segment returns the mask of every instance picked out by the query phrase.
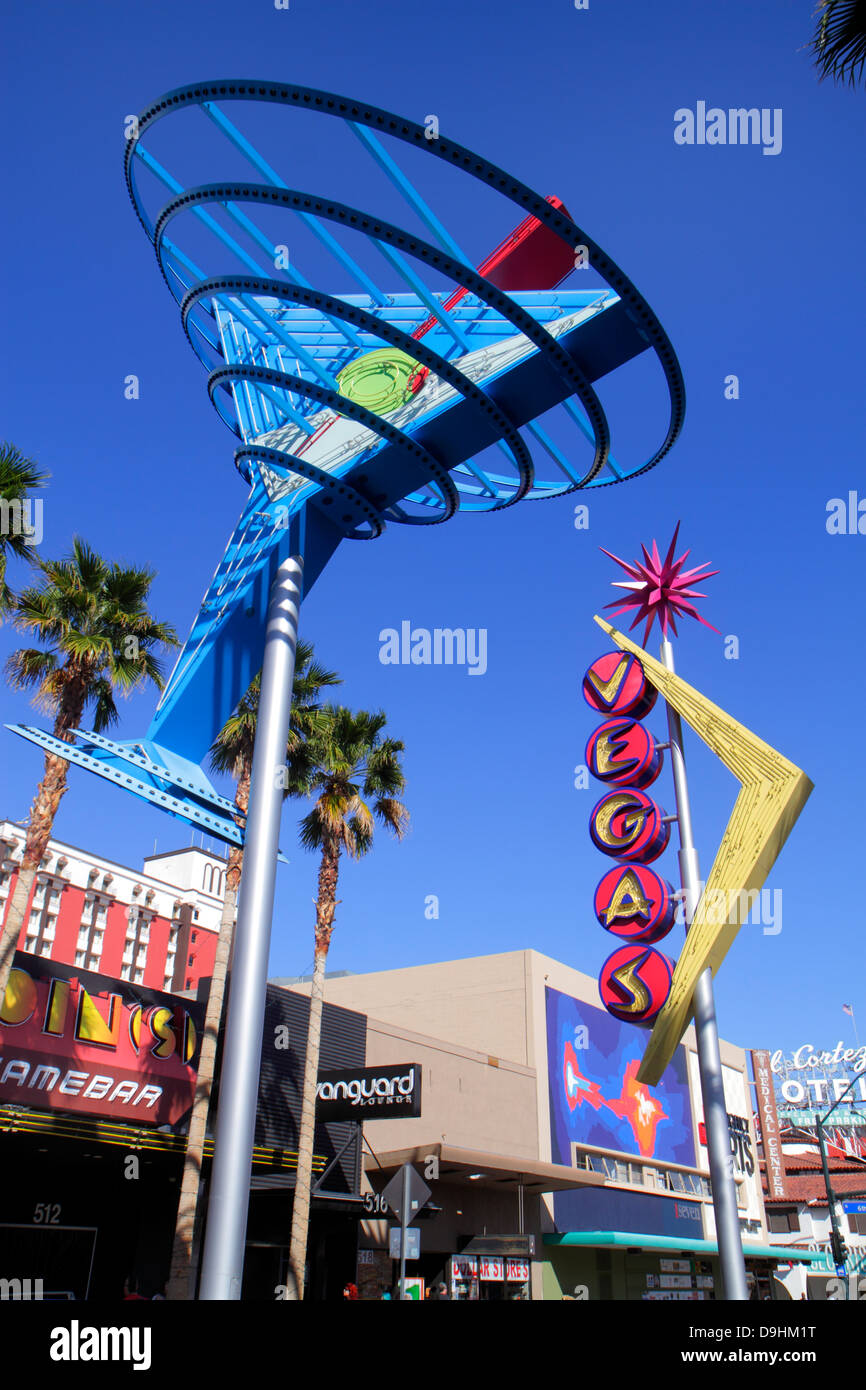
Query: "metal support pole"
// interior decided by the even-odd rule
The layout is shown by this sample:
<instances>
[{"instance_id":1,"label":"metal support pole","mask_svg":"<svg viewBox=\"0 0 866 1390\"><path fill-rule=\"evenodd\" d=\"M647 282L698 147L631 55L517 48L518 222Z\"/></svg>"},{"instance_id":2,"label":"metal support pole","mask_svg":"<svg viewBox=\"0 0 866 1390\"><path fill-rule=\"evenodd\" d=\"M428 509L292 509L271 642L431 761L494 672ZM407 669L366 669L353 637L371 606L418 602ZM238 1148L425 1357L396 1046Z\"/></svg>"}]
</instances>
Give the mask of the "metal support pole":
<instances>
[{"instance_id":1,"label":"metal support pole","mask_svg":"<svg viewBox=\"0 0 866 1390\"><path fill-rule=\"evenodd\" d=\"M748 1292L734 1179L711 971L709 966L698 981L694 995L694 1013L717 1239L726 1301L747 1301ZM679 858L687 931L691 923L700 894L700 875L697 852L693 840L691 816L679 714L667 703L670 754L676 796L680 844ZM665 638L661 648L661 662L670 672L675 670L672 644Z\"/></svg>"},{"instance_id":2,"label":"metal support pole","mask_svg":"<svg viewBox=\"0 0 866 1390\"><path fill-rule=\"evenodd\" d=\"M842 1237L836 1210L836 1197L831 1186L830 1176L825 1144L824 1127L833 1112L860 1078L863 1072L857 1072L824 1116L816 1116L816 1125L821 1155L823 1173L828 1201L828 1210L831 1224L836 1240L841 1243ZM849 1282L847 1278L845 1282L846 1294L846 1300L850 1298Z\"/></svg>"},{"instance_id":3,"label":"metal support pole","mask_svg":"<svg viewBox=\"0 0 866 1390\"><path fill-rule=\"evenodd\" d=\"M279 770L285 766L290 719L303 565L301 557L290 557L277 569L270 595L244 851L244 860L220 1087L219 1112L207 1217L200 1300L240 1300L257 1104L269 951L283 791Z\"/></svg>"},{"instance_id":4,"label":"metal support pole","mask_svg":"<svg viewBox=\"0 0 866 1390\"><path fill-rule=\"evenodd\" d=\"M835 1261L837 1251L842 1243L842 1238L836 1210L836 1197L831 1184L822 1119L816 1116L816 1126L818 1135L824 1181L827 1194L829 1216L834 1239L832 1243L835 1248L833 1252ZM850 1298L849 1281L845 1276L844 1280L846 1301ZM848 1270L843 1266L846 1275Z\"/></svg>"},{"instance_id":5,"label":"metal support pole","mask_svg":"<svg viewBox=\"0 0 866 1390\"><path fill-rule=\"evenodd\" d=\"M401 1230L400 1251L399 1300L405 1300L405 1274L406 1256L407 1226L409 1219L409 1173L408 1166L404 1164L402 1176Z\"/></svg>"}]
</instances>

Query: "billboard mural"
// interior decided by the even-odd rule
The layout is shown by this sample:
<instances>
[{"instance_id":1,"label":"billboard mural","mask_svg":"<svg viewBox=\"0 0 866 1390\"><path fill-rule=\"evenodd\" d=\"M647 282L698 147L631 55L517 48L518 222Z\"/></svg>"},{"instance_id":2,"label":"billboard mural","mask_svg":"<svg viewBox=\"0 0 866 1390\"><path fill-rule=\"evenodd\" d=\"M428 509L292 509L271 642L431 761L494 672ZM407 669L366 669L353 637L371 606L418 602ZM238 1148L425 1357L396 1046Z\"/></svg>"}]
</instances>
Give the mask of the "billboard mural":
<instances>
[{"instance_id":1,"label":"billboard mural","mask_svg":"<svg viewBox=\"0 0 866 1390\"><path fill-rule=\"evenodd\" d=\"M696 1164L687 1071L683 1047L679 1047L659 1084L651 1088L637 1081L645 1040L642 1031L623 1023L604 1011L548 987L546 991L546 1013L552 1162L571 1166L571 1144L577 1142L689 1166Z\"/></svg>"}]
</instances>

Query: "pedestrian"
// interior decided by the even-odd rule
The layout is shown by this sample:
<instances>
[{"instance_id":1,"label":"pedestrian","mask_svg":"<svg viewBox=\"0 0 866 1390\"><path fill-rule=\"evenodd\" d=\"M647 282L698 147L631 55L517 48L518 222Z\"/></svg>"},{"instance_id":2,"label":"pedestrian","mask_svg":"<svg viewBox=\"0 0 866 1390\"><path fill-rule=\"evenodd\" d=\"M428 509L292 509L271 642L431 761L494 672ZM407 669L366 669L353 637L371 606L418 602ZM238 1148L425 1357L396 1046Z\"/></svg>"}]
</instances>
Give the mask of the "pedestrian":
<instances>
[{"instance_id":1,"label":"pedestrian","mask_svg":"<svg viewBox=\"0 0 866 1390\"><path fill-rule=\"evenodd\" d=\"M357 1287L354 1283L350 1282L345 1285L343 1292L343 1298L347 1300L358 1300L358 1291Z\"/></svg>"},{"instance_id":2,"label":"pedestrian","mask_svg":"<svg viewBox=\"0 0 866 1390\"><path fill-rule=\"evenodd\" d=\"M123 1301L147 1301L140 1292L138 1280L136 1276L129 1276L124 1283Z\"/></svg>"}]
</instances>

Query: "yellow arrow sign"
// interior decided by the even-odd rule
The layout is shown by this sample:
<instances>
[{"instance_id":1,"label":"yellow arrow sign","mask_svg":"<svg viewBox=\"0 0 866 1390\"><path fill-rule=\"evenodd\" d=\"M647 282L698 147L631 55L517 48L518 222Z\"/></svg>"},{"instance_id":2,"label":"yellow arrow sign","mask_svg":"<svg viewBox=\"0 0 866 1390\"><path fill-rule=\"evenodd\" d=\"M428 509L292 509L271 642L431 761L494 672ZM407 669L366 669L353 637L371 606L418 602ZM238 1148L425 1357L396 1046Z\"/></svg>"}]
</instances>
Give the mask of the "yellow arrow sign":
<instances>
[{"instance_id":1,"label":"yellow arrow sign","mask_svg":"<svg viewBox=\"0 0 866 1390\"><path fill-rule=\"evenodd\" d=\"M741 788L700 899L673 975L670 996L656 1019L637 1079L652 1086L658 1083L693 1015L693 995L698 979L709 965L715 974L728 951L814 786L800 769L597 615L595 620L619 648L638 657L649 680L738 780Z\"/></svg>"}]
</instances>

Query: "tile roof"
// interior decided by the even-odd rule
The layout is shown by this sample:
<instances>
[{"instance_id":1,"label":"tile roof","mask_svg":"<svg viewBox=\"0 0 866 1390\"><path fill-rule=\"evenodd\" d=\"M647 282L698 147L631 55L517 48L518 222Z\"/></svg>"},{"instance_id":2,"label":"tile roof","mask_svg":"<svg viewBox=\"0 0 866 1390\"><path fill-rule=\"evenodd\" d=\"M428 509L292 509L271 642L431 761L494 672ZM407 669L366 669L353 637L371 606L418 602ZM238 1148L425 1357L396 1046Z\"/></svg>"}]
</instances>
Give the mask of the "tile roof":
<instances>
[{"instance_id":1,"label":"tile roof","mask_svg":"<svg viewBox=\"0 0 866 1390\"><path fill-rule=\"evenodd\" d=\"M826 1191L820 1154L794 1154L782 1153L785 1170L785 1185L787 1194L786 1198L774 1198L769 1196L764 1158L758 1159L764 1192L765 1206L783 1206L801 1202L826 1205ZM833 1190L840 1195L848 1193L866 1193L866 1161L855 1159L830 1156L827 1161Z\"/></svg>"},{"instance_id":2,"label":"tile roof","mask_svg":"<svg viewBox=\"0 0 866 1390\"><path fill-rule=\"evenodd\" d=\"M808 1171L822 1171L821 1157L809 1154L783 1154L784 1164L787 1172ZM831 1153L828 1158L828 1167L831 1173L860 1171L866 1181L866 1161L836 1157Z\"/></svg>"},{"instance_id":3,"label":"tile roof","mask_svg":"<svg viewBox=\"0 0 866 1390\"><path fill-rule=\"evenodd\" d=\"M785 1206L801 1202L827 1206L827 1197L823 1174L819 1172L805 1172L801 1173L787 1174L785 1181L787 1195L784 1199L764 1196L765 1206ZM831 1185L835 1194L840 1195L848 1193L866 1193L866 1167L854 1172L831 1171Z\"/></svg>"}]
</instances>

